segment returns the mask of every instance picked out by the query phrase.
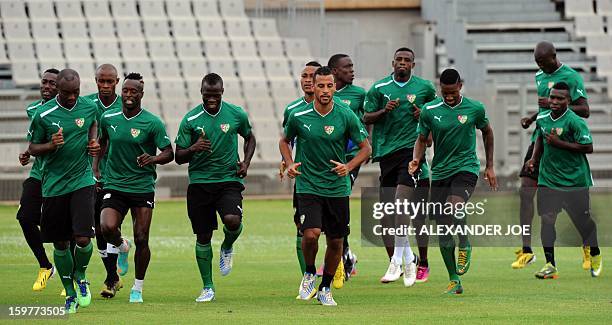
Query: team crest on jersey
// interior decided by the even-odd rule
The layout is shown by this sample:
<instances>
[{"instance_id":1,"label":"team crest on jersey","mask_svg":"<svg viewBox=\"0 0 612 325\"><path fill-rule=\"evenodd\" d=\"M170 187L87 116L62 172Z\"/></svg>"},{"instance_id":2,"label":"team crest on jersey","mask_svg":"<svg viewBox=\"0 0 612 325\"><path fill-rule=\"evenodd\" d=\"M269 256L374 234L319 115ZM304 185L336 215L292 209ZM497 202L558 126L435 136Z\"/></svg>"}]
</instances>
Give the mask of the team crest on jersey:
<instances>
[{"instance_id":1,"label":"team crest on jersey","mask_svg":"<svg viewBox=\"0 0 612 325\"><path fill-rule=\"evenodd\" d=\"M351 102L351 100L347 99L343 99L342 102L350 106Z\"/></svg>"},{"instance_id":2,"label":"team crest on jersey","mask_svg":"<svg viewBox=\"0 0 612 325\"><path fill-rule=\"evenodd\" d=\"M563 132L563 128L553 128L555 133L559 136L561 136Z\"/></svg>"},{"instance_id":3,"label":"team crest on jersey","mask_svg":"<svg viewBox=\"0 0 612 325\"><path fill-rule=\"evenodd\" d=\"M334 129L334 126L324 126L324 130L328 135L332 135L330 134L333 133Z\"/></svg>"},{"instance_id":4,"label":"team crest on jersey","mask_svg":"<svg viewBox=\"0 0 612 325\"><path fill-rule=\"evenodd\" d=\"M467 122L468 118L468 116L466 115L460 115L458 116L458 120L461 124L465 124Z\"/></svg>"},{"instance_id":5,"label":"team crest on jersey","mask_svg":"<svg viewBox=\"0 0 612 325\"><path fill-rule=\"evenodd\" d=\"M547 87L548 85L548 89L552 89L552 87L553 87L555 83L553 81L549 81Z\"/></svg>"},{"instance_id":6,"label":"team crest on jersey","mask_svg":"<svg viewBox=\"0 0 612 325\"><path fill-rule=\"evenodd\" d=\"M227 133L230 128L230 125L228 124L221 124L220 126L221 130L225 133Z\"/></svg>"},{"instance_id":7,"label":"team crest on jersey","mask_svg":"<svg viewBox=\"0 0 612 325\"><path fill-rule=\"evenodd\" d=\"M140 131L141 130L137 129L132 128L131 130L131 134L133 137L134 138L138 137L139 133L140 135Z\"/></svg>"},{"instance_id":8,"label":"team crest on jersey","mask_svg":"<svg viewBox=\"0 0 612 325\"><path fill-rule=\"evenodd\" d=\"M83 127L85 120L84 118L77 118L79 119L75 119L75 121L76 125L80 128Z\"/></svg>"},{"instance_id":9,"label":"team crest on jersey","mask_svg":"<svg viewBox=\"0 0 612 325\"><path fill-rule=\"evenodd\" d=\"M410 103L414 103L414 100L415 102L417 96L414 94L409 94L408 96L407 94L407 99Z\"/></svg>"}]
</instances>

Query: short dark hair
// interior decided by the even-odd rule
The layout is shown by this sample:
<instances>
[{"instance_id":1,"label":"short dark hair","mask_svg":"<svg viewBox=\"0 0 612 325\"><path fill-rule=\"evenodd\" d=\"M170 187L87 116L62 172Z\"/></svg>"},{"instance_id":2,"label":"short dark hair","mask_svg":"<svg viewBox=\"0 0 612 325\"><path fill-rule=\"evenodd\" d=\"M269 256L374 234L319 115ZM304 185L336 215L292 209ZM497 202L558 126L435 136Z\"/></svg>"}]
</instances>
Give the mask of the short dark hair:
<instances>
[{"instance_id":1,"label":"short dark hair","mask_svg":"<svg viewBox=\"0 0 612 325\"><path fill-rule=\"evenodd\" d=\"M46 70L43 73L43 74L46 73L59 74L60 71L58 69L54 68L50 68Z\"/></svg>"},{"instance_id":2,"label":"short dark hair","mask_svg":"<svg viewBox=\"0 0 612 325\"><path fill-rule=\"evenodd\" d=\"M202 80L202 86L205 82L208 85L214 85L221 84L221 86L223 86L223 82L222 77L215 73L210 73L206 75L205 75L203 79Z\"/></svg>"},{"instance_id":3,"label":"short dark hair","mask_svg":"<svg viewBox=\"0 0 612 325\"><path fill-rule=\"evenodd\" d=\"M570 89L568 85L564 82L558 82L560 83L555 83L552 88L558 90L565 90L569 92Z\"/></svg>"},{"instance_id":4,"label":"short dark hair","mask_svg":"<svg viewBox=\"0 0 612 325\"><path fill-rule=\"evenodd\" d=\"M338 62L343 58L349 57L349 55L345 54L336 54L332 55L328 61L328 62L327 66L331 69L337 68Z\"/></svg>"},{"instance_id":5,"label":"short dark hair","mask_svg":"<svg viewBox=\"0 0 612 325\"><path fill-rule=\"evenodd\" d=\"M332 75L332 70L327 66L321 66L323 67L319 67L315 72L313 78L313 80L316 80L316 77L319 75L323 76Z\"/></svg>"},{"instance_id":6,"label":"short dark hair","mask_svg":"<svg viewBox=\"0 0 612 325\"><path fill-rule=\"evenodd\" d=\"M143 76L139 73L133 72L131 72L127 74L124 79L127 80L134 80L141 81L143 80Z\"/></svg>"},{"instance_id":7,"label":"short dark hair","mask_svg":"<svg viewBox=\"0 0 612 325\"><path fill-rule=\"evenodd\" d=\"M306 62L305 66L320 67L322 66L319 62L315 61L311 61L307 63Z\"/></svg>"},{"instance_id":8,"label":"short dark hair","mask_svg":"<svg viewBox=\"0 0 612 325\"><path fill-rule=\"evenodd\" d=\"M415 54L413 50L407 47L401 47L397 49L394 53L394 55L398 53L399 52L405 51L408 52L412 53L414 57Z\"/></svg>"},{"instance_id":9,"label":"short dark hair","mask_svg":"<svg viewBox=\"0 0 612 325\"><path fill-rule=\"evenodd\" d=\"M458 83L462 80L461 79L459 72L454 69L450 68L443 71L440 77L440 83L446 85L453 85Z\"/></svg>"}]
</instances>

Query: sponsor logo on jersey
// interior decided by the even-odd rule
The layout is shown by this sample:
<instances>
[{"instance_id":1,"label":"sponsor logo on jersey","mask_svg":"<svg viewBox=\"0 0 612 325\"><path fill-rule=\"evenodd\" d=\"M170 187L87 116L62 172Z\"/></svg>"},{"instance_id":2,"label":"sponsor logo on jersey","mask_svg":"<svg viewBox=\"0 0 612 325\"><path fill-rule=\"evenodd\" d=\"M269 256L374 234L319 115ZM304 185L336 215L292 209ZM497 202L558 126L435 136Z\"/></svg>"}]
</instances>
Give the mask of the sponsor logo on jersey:
<instances>
[{"instance_id":1,"label":"sponsor logo on jersey","mask_svg":"<svg viewBox=\"0 0 612 325\"><path fill-rule=\"evenodd\" d=\"M438 122L441 122L441 117L443 116L434 116L434 119L438 120Z\"/></svg>"},{"instance_id":2,"label":"sponsor logo on jersey","mask_svg":"<svg viewBox=\"0 0 612 325\"><path fill-rule=\"evenodd\" d=\"M342 99L342 102L350 106L351 102L351 100L347 99Z\"/></svg>"},{"instance_id":3,"label":"sponsor logo on jersey","mask_svg":"<svg viewBox=\"0 0 612 325\"><path fill-rule=\"evenodd\" d=\"M220 127L223 132L226 133L228 132L230 128L230 124L221 124Z\"/></svg>"},{"instance_id":4,"label":"sponsor logo on jersey","mask_svg":"<svg viewBox=\"0 0 612 325\"><path fill-rule=\"evenodd\" d=\"M467 122L468 118L468 116L466 115L460 115L458 116L458 120L461 124L465 124Z\"/></svg>"},{"instance_id":5,"label":"sponsor logo on jersey","mask_svg":"<svg viewBox=\"0 0 612 325\"><path fill-rule=\"evenodd\" d=\"M140 129L136 129L132 128L131 130L131 134L133 137L134 138L138 137L138 136L140 133Z\"/></svg>"},{"instance_id":6,"label":"sponsor logo on jersey","mask_svg":"<svg viewBox=\"0 0 612 325\"><path fill-rule=\"evenodd\" d=\"M561 136L563 132L563 128L553 128L554 132L559 136Z\"/></svg>"},{"instance_id":7,"label":"sponsor logo on jersey","mask_svg":"<svg viewBox=\"0 0 612 325\"><path fill-rule=\"evenodd\" d=\"M406 96L408 97L407 98L410 103L414 103L414 100L415 102L417 96L414 94L410 94Z\"/></svg>"},{"instance_id":8,"label":"sponsor logo on jersey","mask_svg":"<svg viewBox=\"0 0 612 325\"><path fill-rule=\"evenodd\" d=\"M549 89L552 89L553 85L554 87L555 82L551 81L547 83L547 85Z\"/></svg>"},{"instance_id":9,"label":"sponsor logo on jersey","mask_svg":"<svg viewBox=\"0 0 612 325\"><path fill-rule=\"evenodd\" d=\"M330 134L333 133L334 129L334 126L324 126L324 130L328 135L332 135Z\"/></svg>"},{"instance_id":10,"label":"sponsor logo on jersey","mask_svg":"<svg viewBox=\"0 0 612 325\"><path fill-rule=\"evenodd\" d=\"M80 128L84 125L85 121L84 118L77 118L79 119L75 119L75 121L76 125Z\"/></svg>"},{"instance_id":11,"label":"sponsor logo on jersey","mask_svg":"<svg viewBox=\"0 0 612 325\"><path fill-rule=\"evenodd\" d=\"M304 124L302 125L310 131L311 124L308 125Z\"/></svg>"}]
</instances>

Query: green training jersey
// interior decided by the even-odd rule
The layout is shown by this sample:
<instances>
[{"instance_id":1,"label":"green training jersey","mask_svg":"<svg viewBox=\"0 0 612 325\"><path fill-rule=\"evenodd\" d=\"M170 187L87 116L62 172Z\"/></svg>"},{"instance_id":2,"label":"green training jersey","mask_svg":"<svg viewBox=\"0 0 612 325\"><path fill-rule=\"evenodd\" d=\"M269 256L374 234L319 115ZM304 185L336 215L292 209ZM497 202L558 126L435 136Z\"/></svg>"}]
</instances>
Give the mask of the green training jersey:
<instances>
[{"instance_id":1,"label":"green training jersey","mask_svg":"<svg viewBox=\"0 0 612 325\"><path fill-rule=\"evenodd\" d=\"M284 130L285 138L290 139L296 138L296 161L302 164L297 168L302 174L296 178L296 193L305 193L328 197L344 197L350 195L351 190L349 176L341 177L331 170L336 166L330 160L346 164L346 147L349 139L354 143L360 143L367 139L367 132L355 114L343 104L334 103L332 110L323 116L314 109L314 104L310 103L307 107L290 115Z\"/></svg>"},{"instance_id":2,"label":"green training jersey","mask_svg":"<svg viewBox=\"0 0 612 325\"><path fill-rule=\"evenodd\" d=\"M426 179L430 178L430 170L429 165L426 158L426 154L424 154L423 160L421 164L421 171L419 175L418 174L418 179ZM420 133L421 128L419 123L417 126L416 133L417 131L417 138ZM412 160L412 156L410 159Z\"/></svg>"},{"instance_id":3,"label":"green training jersey","mask_svg":"<svg viewBox=\"0 0 612 325\"><path fill-rule=\"evenodd\" d=\"M570 67L564 64L562 64L556 71L550 74L547 74L540 70L536 73L535 78L538 97L548 98L551 90L556 83L563 82L569 86L570 90L571 103L573 102L581 97L587 99L588 97L582 78L579 73ZM549 108L539 107L538 112L540 114L549 111ZM535 134L532 134L532 142L536 139Z\"/></svg>"},{"instance_id":4,"label":"green training jersey","mask_svg":"<svg viewBox=\"0 0 612 325\"><path fill-rule=\"evenodd\" d=\"M29 177L34 178L38 180L42 180L42 158L35 158L30 171ZM44 101L41 99L31 103L30 103L26 109L26 112L29 120L32 121L35 115L38 108L44 104ZM27 140L31 142L31 135L28 131Z\"/></svg>"},{"instance_id":5,"label":"green training jersey","mask_svg":"<svg viewBox=\"0 0 612 325\"><path fill-rule=\"evenodd\" d=\"M85 97L79 97L74 107L70 109L65 108L60 105L56 97L38 108L30 126L31 143L40 144L50 142L52 135L58 132L61 127L65 143L54 151L41 156L43 161L42 176L42 197L53 197L73 192L81 188L95 184L93 176L90 157L87 150L89 129L99 119L97 105Z\"/></svg>"},{"instance_id":6,"label":"green training jersey","mask_svg":"<svg viewBox=\"0 0 612 325\"><path fill-rule=\"evenodd\" d=\"M177 146L186 149L195 143L204 132L204 138L211 141L211 151L195 153L189 163L189 176L190 184L197 183L215 183L233 181L242 183L243 179L237 176L239 158L238 149L238 135L246 138L251 135L251 126L247 114L242 108L223 101L217 114L212 115L205 110L201 103L185 115L180 124L175 142Z\"/></svg>"},{"instance_id":7,"label":"green training jersey","mask_svg":"<svg viewBox=\"0 0 612 325\"><path fill-rule=\"evenodd\" d=\"M115 100L109 106L105 106L100 99L98 93L93 93L84 97L91 99L98 107L100 116L106 112L115 109L122 109L122 103L121 96L116 95ZM103 184L105 180L105 171L106 163L108 155L104 155L100 160L99 165L100 179L97 180Z\"/></svg>"},{"instance_id":8,"label":"green training jersey","mask_svg":"<svg viewBox=\"0 0 612 325\"><path fill-rule=\"evenodd\" d=\"M434 153L431 169L432 180L441 180L463 171L470 172L479 176L480 164L476 151L476 129L484 129L489 123L484 105L480 102L463 96L458 104L452 107L446 104L442 98L437 98L424 106L420 116L419 125L420 134L427 137L431 131L433 139Z\"/></svg>"},{"instance_id":9,"label":"green training jersey","mask_svg":"<svg viewBox=\"0 0 612 325\"><path fill-rule=\"evenodd\" d=\"M424 104L430 102L436 97L435 88L431 82L414 75L411 76L407 83L397 83L391 75L376 82L367 93L365 108L365 112L370 113L384 109L388 101L399 99L399 106L383 116L374 124L372 137L373 155L374 161L379 161L382 157L404 148L413 148L417 137L416 128L419 121L413 117L414 109L414 105L422 109Z\"/></svg>"},{"instance_id":10,"label":"green training jersey","mask_svg":"<svg viewBox=\"0 0 612 325\"><path fill-rule=\"evenodd\" d=\"M589 165L586 154L558 148L547 143L543 137L543 150L539 167L538 185L545 186L551 188L576 187L580 188L591 187L593 184ZM555 133L561 140L572 143L585 144L592 144L592 138L588 127L585 121L568 108L564 114L556 119L553 119L550 111L539 114L536 123L536 137L541 137L545 134Z\"/></svg>"},{"instance_id":11,"label":"green training jersey","mask_svg":"<svg viewBox=\"0 0 612 325\"><path fill-rule=\"evenodd\" d=\"M289 116L293 111L297 111L307 106L309 104L305 101L304 97L301 97L297 99L288 104L285 108L283 113L283 117L282 126L285 127Z\"/></svg>"},{"instance_id":12,"label":"green training jersey","mask_svg":"<svg viewBox=\"0 0 612 325\"><path fill-rule=\"evenodd\" d=\"M157 149L162 150L172 144L167 134L163 121L156 115L144 109L129 119L123 113L122 108L110 110L103 114L100 123L100 132L108 138L108 148L106 164L104 189L108 189L131 193L149 193L155 191L156 173L156 166L153 164L139 168L136 158L145 153L155 157Z\"/></svg>"},{"instance_id":13,"label":"green training jersey","mask_svg":"<svg viewBox=\"0 0 612 325\"><path fill-rule=\"evenodd\" d=\"M343 88L336 90L334 95L334 99L339 100L345 104L357 115L359 119L363 122L364 108L366 93L365 89L355 85L351 84L346 84ZM348 143L347 150L347 159L356 156L357 152L359 151L359 147L351 142Z\"/></svg>"}]
</instances>

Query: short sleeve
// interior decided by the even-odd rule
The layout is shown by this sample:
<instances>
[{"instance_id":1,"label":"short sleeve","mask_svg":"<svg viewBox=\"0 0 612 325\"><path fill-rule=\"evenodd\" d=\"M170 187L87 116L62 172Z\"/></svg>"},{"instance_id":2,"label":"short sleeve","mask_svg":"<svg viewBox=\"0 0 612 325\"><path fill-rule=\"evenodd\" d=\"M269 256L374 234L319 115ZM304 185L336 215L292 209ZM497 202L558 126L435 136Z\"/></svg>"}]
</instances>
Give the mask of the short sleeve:
<instances>
[{"instance_id":1,"label":"short sleeve","mask_svg":"<svg viewBox=\"0 0 612 325\"><path fill-rule=\"evenodd\" d=\"M572 133L576 143L580 144L584 144L584 145L593 143L591 134L589 129L585 121L580 118L575 118L571 124L572 128Z\"/></svg>"},{"instance_id":2,"label":"short sleeve","mask_svg":"<svg viewBox=\"0 0 612 325\"><path fill-rule=\"evenodd\" d=\"M430 123L430 115L427 110L423 110L420 115L418 124L417 125L417 132L421 135L425 136L425 137L429 136L430 132L431 132Z\"/></svg>"},{"instance_id":3,"label":"short sleeve","mask_svg":"<svg viewBox=\"0 0 612 325\"><path fill-rule=\"evenodd\" d=\"M359 144L363 142L367 138L368 134L363 124L359 119L355 113L351 111L348 111L348 130L350 140L355 144Z\"/></svg>"},{"instance_id":4,"label":"short sleeve","mask_svg":"<svg viewBox=\"0 0 612 325\"><path fill-rule=\"evenodd\" d=\"M42 121L39 114L37 113L32 120L28 132L27 139L32 143L38 144L46 142L46 138L45 131Z\"/></svg>"},{"instance_id":5,"label":"short sleeve","mask_svg":"<svg viewBox=\"0 0 612 325\"><path fill-rule=\"evenodd\" d=\"M577 73L576 72L570 86L570 94L572 102L573 102L582 97L583 98L587 99L588 97L586 90L584 86L583 78Z\"/></svg>"},{"instance_id":6,"label":"short sleeve","mask_svg":"<svg viewBox=\"0 0 612 325\"><path fill-rule=\"evenodd\" d=\"M161 150L171 145L171 143L170 139L167 134L166 128L161 119L157 118L155 120L154 130L154 134L153 134L156 147L160 149Z\"/></svg>"},{"instance_id":7,"label":"short sleeve","mask_svg":"<svg viewBox=\"0 0 612 325\"><path fill-rule=\"evenodd\" d=\"M480 104L477 116L475 123L476 128L478 129L482 129L489 125L489 122L486 110L483 104Z\"/></svg>"},{"instance_id":8,"label":"short sleeve","mask_svg":"<svg viewBox=\"0 0 612 325\"><path fill-rule=\"evenodd\" d=\"M284 128L284 134L286 139L294 139L297 135L297 130L295 126L295 122L296 118L294 114L289 114L289 116L287 119L286 124Z\"/></svg>"},{"instance_id":9,"label":"short sleeve","mask_svg":"<svg viewBox=\"0 0 612 325\"><path fill-rule=\"evenodd\" d=\"M186 116L181 122L178 131L177 135L175 139L175 143L177 147L186 148L190 147L193 143L192 138L192 130L188 122Z\"/></svg>"},{"instance_id":10,"label":"short sleeve","mask_svg":"<svg viewBox=\"0 0 612 325\"><path fill-rule=\"evenodd\" d=\"M423 102L427 103L433 101L436 97L436 90L433 84L429 80L427 83L425 98L425 101Z\"/></svg>"},{"instance_id":11,"label":"short sleeve","mask_svg":"<svg viewBox=\"0 0 612 325\"><path fill-rule=\"evenodd\" d=\"M372 86L366 95L364 105L364 109L366 113L370 113L375 112L381 109L382 107L382 102L380 93L377 88L374 87L376 86Z\"/></svg>"},{"instance_id":12,"label":"short sleeve","mask_svg":"<svg viewBox=\"0 0 612 325\"><path fill-rule=\"evenodd\" d=\"M247 113L243 111L240 111L240 118L238 132L243 138L245 138L251 135L251 130L252 128L250 123L248 117Z\"/></svg>"}]
</instances>

